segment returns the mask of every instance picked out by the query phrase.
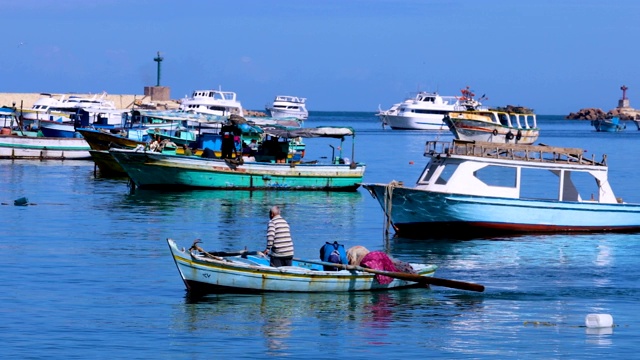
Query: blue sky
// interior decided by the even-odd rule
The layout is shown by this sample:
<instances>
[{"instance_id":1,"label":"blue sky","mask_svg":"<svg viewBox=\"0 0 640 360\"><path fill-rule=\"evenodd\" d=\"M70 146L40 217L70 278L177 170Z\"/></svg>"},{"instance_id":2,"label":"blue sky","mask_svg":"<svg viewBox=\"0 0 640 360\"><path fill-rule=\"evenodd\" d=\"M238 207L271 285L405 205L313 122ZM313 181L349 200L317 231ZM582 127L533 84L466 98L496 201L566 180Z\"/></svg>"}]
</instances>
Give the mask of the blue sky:
<instances>
[{"instance_id":1,"label":"blue sky","mask_svg":"<svg viewBox=\"0 0 640 360\"><path fill-rule=\"evenodd\" d=\"M437 91L443 95L458 95L460 89L468 85L479 95L487 94L489 106L520 105L534 108L538 114L567 114L586 107L613 109L622 95L621 86L626 84L631 105L640 109L640 72L638 39L640 35L640 1L630 0L295 0L0 0L3 17L1 42L6 53L0 58L0 92L28 92L142 94L144 86L156 85L156 54L159 50L164 58L161 67L161 85L171 87L171 97L178 100L196 89L221 89L236 92L245 109L262 110L277 94L306 97L310 111L376 111L379 104L386 108L419 90Z\"/></svg>"}]
</instances>

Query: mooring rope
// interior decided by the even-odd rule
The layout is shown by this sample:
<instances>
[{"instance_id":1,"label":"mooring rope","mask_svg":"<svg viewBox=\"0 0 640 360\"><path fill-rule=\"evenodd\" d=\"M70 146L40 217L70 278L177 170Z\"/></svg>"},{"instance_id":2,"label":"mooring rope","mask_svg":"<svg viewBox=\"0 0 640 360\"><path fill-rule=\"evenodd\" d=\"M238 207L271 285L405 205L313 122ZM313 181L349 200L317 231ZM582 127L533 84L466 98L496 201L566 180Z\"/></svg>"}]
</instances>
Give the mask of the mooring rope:
<instances>
[{"instance_id":1,"label":"mooring rope","mask_svg":"<svg viewBox=\"0 0 640 360\"><path fill-rule=\"evenodd\" d=\"M401 185L401 183L395 180L393 180L385 186L384 199L384 209L385 217L384 221L385 223L383 228L386 236L389 234L389 228L392 224L391 216L393 195L393 189L396 187Z\"/></svg>"}]
</instances>

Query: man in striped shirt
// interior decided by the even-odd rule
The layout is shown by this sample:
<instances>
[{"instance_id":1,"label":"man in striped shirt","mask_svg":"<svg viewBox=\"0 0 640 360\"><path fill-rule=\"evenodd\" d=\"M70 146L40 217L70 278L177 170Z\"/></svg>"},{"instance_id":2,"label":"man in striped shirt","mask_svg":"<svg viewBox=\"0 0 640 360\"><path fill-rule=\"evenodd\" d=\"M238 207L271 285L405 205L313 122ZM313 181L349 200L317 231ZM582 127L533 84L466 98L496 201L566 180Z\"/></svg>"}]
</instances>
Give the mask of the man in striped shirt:
<instances>
[{"instance_id":1,"label":"man in striped shirt","mask_svg":"<svg viewBox=\"0 0 640 360\"><path fill-rule=\"evenodd\" d=\"M275 267L286 266L291 266L294 253L294 248L289 225L285 219L281 217L279 206L273 206L269 212L270 219L267 230L267 243L266 250L263 252L267 255L270 255L270 265Z\"/></svg>"}]
</instances>

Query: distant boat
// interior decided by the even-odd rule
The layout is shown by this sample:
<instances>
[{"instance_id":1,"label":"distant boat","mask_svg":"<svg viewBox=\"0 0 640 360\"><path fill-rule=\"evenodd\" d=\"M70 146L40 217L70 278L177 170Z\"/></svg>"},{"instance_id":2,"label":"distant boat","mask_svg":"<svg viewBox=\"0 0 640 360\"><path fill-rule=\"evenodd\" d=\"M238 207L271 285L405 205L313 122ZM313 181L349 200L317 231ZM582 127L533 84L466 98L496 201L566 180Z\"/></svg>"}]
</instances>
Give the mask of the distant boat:
<instances>
[{"instance_id":1,"label":"distant boat","mask_svg":"<svg viewBox=\"0 0 640 360\"><path fill-rule=\"evenodd\" d=\"M49 160L82 159L90 159L89 152L90 148L87 142L81 138L67 138L45 137L39 132L25 130L18 119L16 111L12 108L0 108L0 118L3 127L0 133L0 159L26 159Z\"/></svg>"},{"instance_id":2,"label":"distant boat","mask_svg":"<svg viewBox=\"0 0 640 360\"><path fill-rule=\"evenodd\" d=\"M107 92L103 92L100 96L96 94L92 97L83 97L75 95L71 95L67 98L62 94L57 100L52 94L42 93L40 98L35 102L31 109L21 111L21 117L25 126L39 127L40 120L73 124L71 115L76 113L80 109L84 109L94 123L97 119L98 113L102 113L102 119L111 124L116 124L120 123L121 113L128 110L118 110L115 106L114 102L106 99Z\"/></svg>"},{"instance_id":3,"label":"distant boat","mask_svg":"<svg viewBox=\"0 0 640 360\"><path fill-rule=\"evenodd\" d=\"M379 109L377 116L383 124L397 130L438 130L447 129L446 125L443 121L443 117L451 111L455 111L458 104L458 99L454 96L442 96L435 92L418 92L414 97L404 100L403 102L394 104L390 109L386 110Z\"/></svg>"},{"instance_id":4,"label":"distant boat","mask_svg":"<svg viewBox=\"0 0 640 360\"><path fill-rule=\"evenodd\" d=\"M284 95L277 95L270 106L266 106L266 112L270 117L279 119L292 117L305 121L308 117L308 112L306 108L306 98Z\"/></svg>"},{"instance_id":5,"label":"distant boat","mask_svg":"<svg viewBox=\"0 0 640 360\"><path fill-rule=\"evenodd\" d=\"M26 136L21 135L19 131L13 131L12 134L4 134L0 135L0 158L7 159L32 159L43 160L86 159L90 159L89 146L87 142L81 138L54 138L48 137Z\"/></svg>"},{"instance_id":6,"label":"distant boat","mask_svg":"<svg viewBox=\"0 0 640 360\"><path fill-rule=\"evenodd\" d=\"M536 115L531 112L517 112L507 109L475 109L470 111L452 112L444 117L444 121L456 139L468 141L480 141L496 143L507 143L532 144L539 138L539 129L537 126Z\"/></svg>"},{"instance_id":7,"label":"distant boat","mask_svg":"<svg viewBox=\"0 0 640 360\"><path fill-rule=\"evenodd\" d=\"M244 116L243 108L240 101L237 100L237 95L235 92L218 90L195 90L190 97L186 97L182 99L179 109L183 111L209 115L226 116L235 115Z\"/></svg>"},{"instance_id":8,"label":"distant boat","mask_svg":"<svg viewBox=\"0 0 640 360\"><path fill-rule=\"evenodd\" d=\"M474 98L474 94L468 87L461 90L462 94L459 98L459 103L456 110L445 115L443 120L456 139L468 141L479 141L495 143L533 144L539 138L539 130L535 113L530 109L520 106L509 106L502 108L491 108L484 106Z\"/></svg>"},{"instance_id":9,"label":"distant boat","mask_svg":"<svg viewBox=\"0 0 640 360\"><path fill-rule=\"evenodd\" d=\"M610 119L599 119L591 121L591 125L599 132L618 132L622 131L626 129L626 124L620 121L619 117L614 117Z\"/></svg>"},{"instance_id":10,"label":"distant boat","mask_svg":"<svg viewBox=\"0 0 640 360\"><path fill-rule=\"evenodd\" d=\"M69 121L69 112L60 110L62 102L66 96L62 95L56 98L51 93L41 93L40 98L36 100L30 109L20 109L20 115L25 126L29 126L35 123L37 125L38 120L63 121Z\"/></svg>"}]
</instances>

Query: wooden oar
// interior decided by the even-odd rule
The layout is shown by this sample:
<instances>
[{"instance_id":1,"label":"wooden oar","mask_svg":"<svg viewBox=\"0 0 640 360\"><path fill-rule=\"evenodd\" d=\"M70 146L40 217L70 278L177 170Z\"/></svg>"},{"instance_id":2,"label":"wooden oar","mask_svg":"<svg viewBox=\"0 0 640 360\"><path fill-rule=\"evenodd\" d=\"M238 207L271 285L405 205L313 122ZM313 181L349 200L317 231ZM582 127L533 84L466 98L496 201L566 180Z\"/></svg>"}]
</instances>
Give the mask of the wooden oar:
<instances>
[{"instance_id":1,"label":"wooden oar","mask_svg":"<svg viewBox=\"0 0 640 360\"><path fill-rule=\"evenodd\" d=\"M485 288L483 285L479 284L439 278L428 276L423 276L416 274L397 272L393 272L367 268L359 266L351 265L337 264L328 262L308 260L298 259L292 259L296 261L336 267L348 270L354 270L383 275L393 278L424 284L458 289L479 292L483 292Z\"/></svg>"}]
</instances>

